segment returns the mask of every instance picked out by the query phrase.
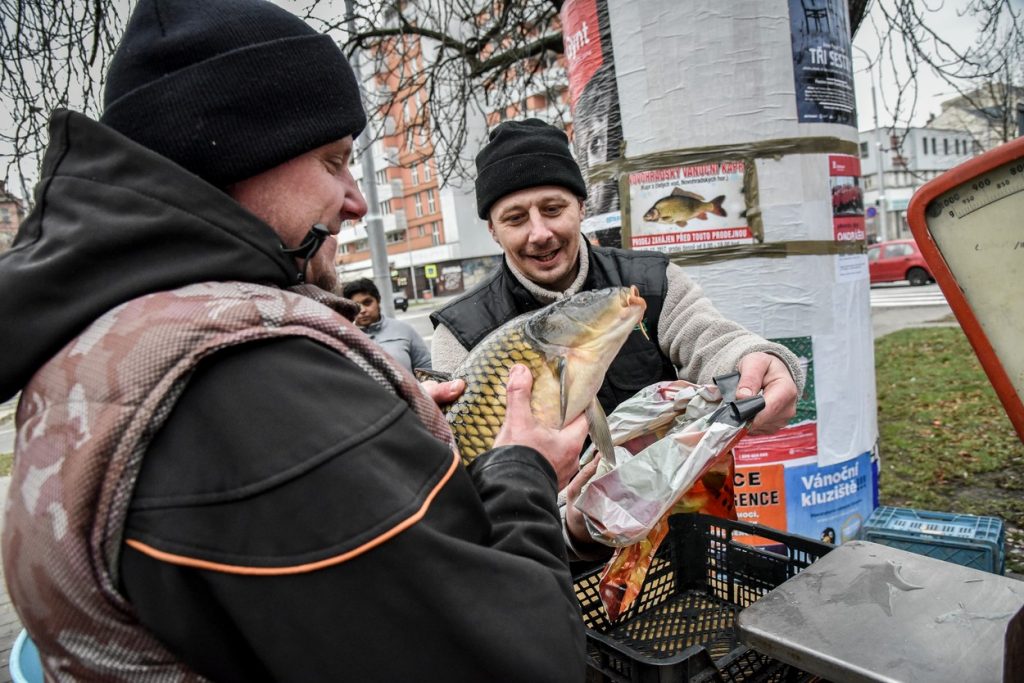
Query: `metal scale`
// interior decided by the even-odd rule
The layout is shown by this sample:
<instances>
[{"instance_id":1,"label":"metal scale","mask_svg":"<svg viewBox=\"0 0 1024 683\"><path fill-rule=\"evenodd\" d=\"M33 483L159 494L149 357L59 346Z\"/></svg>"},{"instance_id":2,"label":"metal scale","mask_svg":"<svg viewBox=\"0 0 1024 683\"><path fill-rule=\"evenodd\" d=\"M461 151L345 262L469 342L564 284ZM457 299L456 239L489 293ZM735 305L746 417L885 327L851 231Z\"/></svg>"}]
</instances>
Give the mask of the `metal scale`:
<instances>
[{"instance_id":1,"label":"metal scale","mask_svg":"<svg viewBox=\"0 0 1024 683\"><path fill-rule=\"evenodd\" d=\"M741 641L755 649L830 681L900 682L905 681L1024 681L1024 582L872 543L857 541L843 544L742 612L737 621ZM1024 442L1024 157L1024 137L1001 146L944 173L918 190L908 206L908 220L915 238L1019 435Z\"/></svg>"}]
</instances>

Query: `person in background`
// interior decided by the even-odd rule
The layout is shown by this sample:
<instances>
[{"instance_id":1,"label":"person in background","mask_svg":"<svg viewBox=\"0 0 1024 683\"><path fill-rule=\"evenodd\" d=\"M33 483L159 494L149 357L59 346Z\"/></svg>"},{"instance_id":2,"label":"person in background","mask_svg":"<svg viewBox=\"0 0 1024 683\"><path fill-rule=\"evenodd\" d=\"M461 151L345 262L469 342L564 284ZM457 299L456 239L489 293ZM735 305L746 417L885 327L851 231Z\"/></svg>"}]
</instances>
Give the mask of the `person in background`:
<instances>
[{"instance_id":1,"label":"person in background","mask_svg":"<svg viewBox=\"0 0 1024 683\"><path fill-rule=\"evenodd\" d=\"M405 321L384 317L381 311L379 291L373 281L367 278L362 278L344 285L343 296L360 305L360 310L353 322L406 369L431 369L431 361L430 352L420 335Z\"/></svg>"},{"instance_id":2,"label":"person in background","mask_svg":"<svg viewBox=\"0 0 1024 683\"><path fill-rule=\"evenodd\" d=\"M741 377L737 394L741 399L762 392L766 406L751 423L750 434L773 433L793 418L805 375L796 356L782 345L768 341L720 315L698 286L663 253L594 246L581 235L584 201L589 194L579 167L571 154L565 133L538 119L500 122L489 134L489 141L476 157L477 177L475 183L478 212L505 255L502 263L487 280L430 315L435 331L432 342L433 370L449 374L487 334L514 317L582 291L614 286L636 285L647 304L646 317L626 341L610 367L597 396L606 412L651 383L681 378L700 383L710 383L714 377L739 370ZM563 507L567 543L575 557L586 558L607 553L603 547L585 546L589 539L578 511L570 504Z\"/></svg>"},{"instance_id":3,"label":"person in background","mask_svg":"<svg viewBox=\"0 0 1024 683\"><path fill-rule=\"evenodd\" d=\"M507 384L508 415L492 449L464 468L436 402L454 399L459 384L422 386L350 322L357 308L336 294L335 237L344 221L362 217L368 209L349 170L353 141L366 124L356 78L338 45L284 9L264 0L139 0L107 72L101 120L66 111L54 112L34 210L21 226L12 249L0 255L1 401L21 390L14 466L3 526L3 570L17 614L39 649L47 680L120 682L513 681L583 681L584 632L566 558L556 495L575 475L587 425L582 418L557 431L540 426L530 411L531 373L516 365ZM66 286L68 273L76 273L73 295Z\"/></svg>"}]
</instances>

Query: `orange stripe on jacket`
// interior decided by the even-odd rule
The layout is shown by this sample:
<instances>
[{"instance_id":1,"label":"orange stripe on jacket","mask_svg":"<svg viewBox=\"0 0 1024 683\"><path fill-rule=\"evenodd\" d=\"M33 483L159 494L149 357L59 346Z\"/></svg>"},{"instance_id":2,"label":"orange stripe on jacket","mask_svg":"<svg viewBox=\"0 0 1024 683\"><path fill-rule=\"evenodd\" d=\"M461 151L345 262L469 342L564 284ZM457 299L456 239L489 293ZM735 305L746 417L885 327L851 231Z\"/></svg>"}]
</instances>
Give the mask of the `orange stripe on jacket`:
<instances>
[{"instance_id":1,"label":"orange stripe on jacket","mask_svg":"<svg viewBox=\"0 0 1024 683\"><path fill-rule=\"evenodd\" d=\"M423 518L433 500L441 489L450 479L461 461L457 453L453 453L453 461L443 478L428 495L419 509L412 515L384 533L345 553L315 562L285 567L250 567L226 564L208 561L161 551L137 540L127 539L125 543L136 550L153 558L167 563L226 573L259 576L289 575L313 571L344 562L365 552L387 541L414 524Z\"/></svg>"}]
</instances>

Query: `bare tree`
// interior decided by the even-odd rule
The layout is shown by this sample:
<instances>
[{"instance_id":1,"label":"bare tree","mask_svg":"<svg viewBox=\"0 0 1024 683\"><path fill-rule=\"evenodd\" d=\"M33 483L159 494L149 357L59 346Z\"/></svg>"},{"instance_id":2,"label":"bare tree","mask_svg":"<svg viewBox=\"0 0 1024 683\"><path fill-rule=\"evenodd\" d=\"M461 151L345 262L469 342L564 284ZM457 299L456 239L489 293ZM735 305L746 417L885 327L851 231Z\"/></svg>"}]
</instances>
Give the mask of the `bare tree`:
<instances>
[{"instance_id":1,"label":"bare tree","mask_svg":"<svg viewBox=\"0 0 1024 683\"><path fill-rule=\"evenodd\" d=\"M47 140L46 125L51 111L61 107L77 108L92 112L98 111L101 70L114 48L124 23L125 3L102 0L87 3L62 0L0 0L0 110L6 119L0 130L0 160L4 161L3 178L7 181L16 180L25 198L29 196L26 175L34 175Z\"/></svg>"},{"instance_id":2,"label":"bare tree","mask_svg":"<svg viewBox=\"0 0 1024 683\"><path fill-rule=\"evenodd\" d=\"M882 101L890 132L894 137L899 156L911 122L919 114L918 78L924 71L931 71L958 95L950 99L955 111L942 116L942 125L971 133L977 149L985 149L1016 137L1018 133L1017 109L1024 97L1024 9L1014 0L966 0L956 12L963 26L978 26L973 42L965 45L952 36L934 29L936 16L947 9L943 1L876 0L875 11L864 29L874 32L880 48L872 66L879 64L896 78L896 88L883 94Z\"/></svg>"}]
</instances>

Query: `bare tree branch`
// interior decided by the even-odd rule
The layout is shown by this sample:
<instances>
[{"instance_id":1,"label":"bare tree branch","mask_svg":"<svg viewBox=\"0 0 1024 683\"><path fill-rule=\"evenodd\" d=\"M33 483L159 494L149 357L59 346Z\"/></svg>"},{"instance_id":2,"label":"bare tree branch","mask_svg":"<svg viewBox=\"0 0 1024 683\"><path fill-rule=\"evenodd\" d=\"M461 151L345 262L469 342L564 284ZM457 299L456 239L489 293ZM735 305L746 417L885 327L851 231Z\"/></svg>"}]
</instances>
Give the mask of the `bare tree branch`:
<instances>
[{"instance_id":1,"label":"bare tree branch","mask_svg":"<svg viewBox=\"0 0 1024 683\"><path fill-rule=\"evenodd\" d=\"M444 179L471 176L473 137L502 117L537 114L557 125L568 120L567 87L559 13L563 0L354 0L355 33L349 31L343 0L275 0L337 38L349 55L358 49L367 68L363 77L372 129L386 146L404 148L404 142L393 135L399 120L417 140L427 133L439 175ZM0 160L10 188L21 182L22 194L27 196L27 179L34 177L46 139L46 120L53 108L67 107L99 115L105 68L126 22L132 0L0 0L0 109L7 122L0 130ZM934 29L934 16L944 0L874 0L883 19L868 23L879 39L879 58L900 66L900 87L894 101L883 102L896 131L920 105L913 85L925 70L936 70L964 100L967 106L992 117L992 124L1006 136L1013 135L1013 86L1022 85L1022 18L1014 0L964 0L964 17L982 26L974 45L957 48L957 39ZM871 5L871 0L849 0L850 24L856 32Z\"/></svg>"}]
</instances>

